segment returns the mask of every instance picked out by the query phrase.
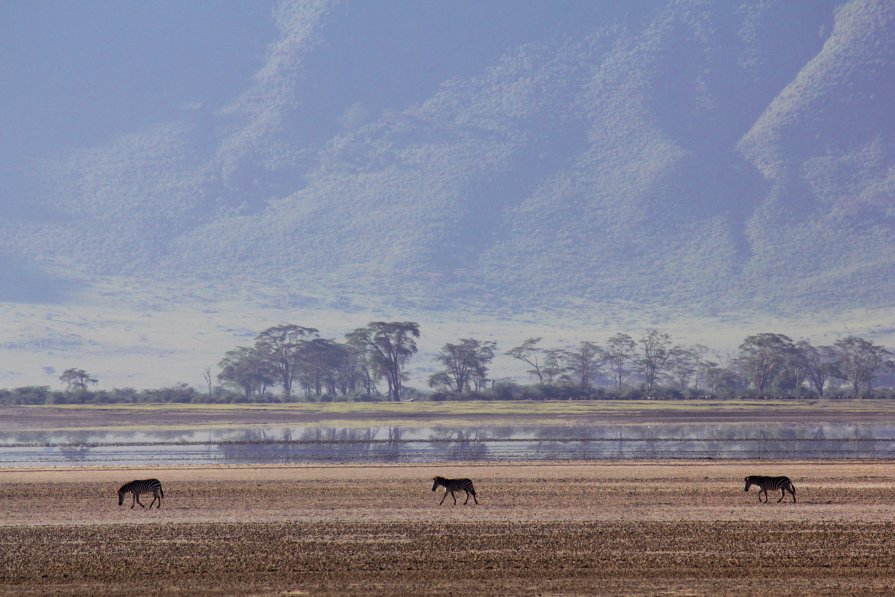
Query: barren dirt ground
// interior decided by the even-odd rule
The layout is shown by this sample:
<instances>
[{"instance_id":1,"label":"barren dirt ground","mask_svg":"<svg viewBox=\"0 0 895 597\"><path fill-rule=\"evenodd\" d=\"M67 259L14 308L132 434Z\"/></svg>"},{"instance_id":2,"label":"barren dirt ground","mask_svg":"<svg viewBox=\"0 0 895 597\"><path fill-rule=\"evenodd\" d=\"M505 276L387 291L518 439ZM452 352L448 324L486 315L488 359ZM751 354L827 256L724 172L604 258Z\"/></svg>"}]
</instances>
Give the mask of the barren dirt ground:
<instances>
[{"instance_id":1,"label":"barren dirt ground","mask_svg":"<svg viewBox=\"0 0 895 597\"><path fill-rule=\"evenodd\" d=\"M893 594L895 577L895 463L628 462L588 464L369 466L140 469L0 470L0 595L115 595L128 593L201 595L354 594L796 594ZM118 507L115 490L125 480L158 477L166 489L162 510ZM759 504L755 488L745 495L742 480L747 474L788 474L796 484L798 503ZM480 505L462 505L431 491L434 475L471 477L476 483Z\"/></svg>"}]
</instances>

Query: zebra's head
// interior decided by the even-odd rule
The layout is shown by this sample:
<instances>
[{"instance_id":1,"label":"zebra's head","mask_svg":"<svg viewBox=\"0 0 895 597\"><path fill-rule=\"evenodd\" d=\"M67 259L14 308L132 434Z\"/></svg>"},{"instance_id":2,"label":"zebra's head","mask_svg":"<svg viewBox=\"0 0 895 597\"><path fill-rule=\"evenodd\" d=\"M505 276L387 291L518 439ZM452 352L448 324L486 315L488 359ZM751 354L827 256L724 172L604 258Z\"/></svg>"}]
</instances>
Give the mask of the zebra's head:
<instances>
[{"instance_id":1,"label":"zebra's head","mask_svg":"<svg viewBox=\"0 0 895 597\"><path fill-rule=\"evenodd\" d=\"M434 483L432 489L432 491L436 491L439 485L442 485L445 479L441 476L437 476L433 478Z\"/></svg>"},{"instance_id":2,"label":"zebra's head","mask_svg":"<svg viewBox=\"0 0 895 597\"><path fill-rule=\"evenodd\" d=\"M123 505L125 495L124 486L123 486L117 491L118 497L119 506Z\"/></svg>"},{"instance_id":3,"label":"zebra's head","mask_svg":"<svg viewBox=\"0 0 895 597\"><path fill-rule=\"evenodd\" d=\"M754 477L750 476L746 477L745 478L745 487L744 491L748 492L749 488L755 483Z\"/></svg>"}]
</instances>

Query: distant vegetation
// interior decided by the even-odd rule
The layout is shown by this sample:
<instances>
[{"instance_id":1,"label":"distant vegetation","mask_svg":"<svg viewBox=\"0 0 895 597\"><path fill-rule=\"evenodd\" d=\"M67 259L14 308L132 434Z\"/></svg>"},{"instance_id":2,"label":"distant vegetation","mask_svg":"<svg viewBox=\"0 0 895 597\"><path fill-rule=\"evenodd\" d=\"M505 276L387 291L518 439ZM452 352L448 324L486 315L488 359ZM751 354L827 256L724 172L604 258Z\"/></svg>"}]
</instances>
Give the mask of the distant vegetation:
<instances>
[{"instance_id":1,"label":"distant vegetation","mask_svg":"<svg viewBox=\"0 0 895 597\"><path fill-rule=\"evenodd\" d=\"M668 333L651 327L637 339L625 333L614 334L603 344L587 341L568 347L541 347L541 338L530 338L504 353L519 362L520 368L534 383L527 385L491 378L489 369L498 349L496 342L466 338L445 345L434 357L441 368L429 377L426 391L406 386L406 365L418 352L419 325L414 322L372 322L345 335L344 342L319 337L318 329L292 324L273 326L258 333L252 346L239 346L225 353L215 376L209 367L204 373L206 385L203 391L185 384L153 390L90 390L99 381L82 369L67 369L59 378L66 389L57 391L44 386L0 390L0 404L209 403L331 402L336 401L558 400L792 398L894 398L895 361L891 350L855 335L840 339L831 345L815 346L807 340L794 341L781 333L761 333L746 337L735 354L722 356L703 345L676 345Z\"/></svg>"},{"instance_id":2,"label":"distant vegetation","mask_svg":"<svg viewBox=\"0 0 895 597\"><path fill-rule=\"evenodd\" d=\"M75 51L65 75L18 60L4 76L4 94L23 110L2 110L4 218L0 219L0 299L41 301L67 293L56 271L88 285L105 276L126 276L128 288L154 288L170 281L200 289L247 279L295 302L342 302L350 294L374 297L390 306L447 309L480 296L487 307L549 309L587 302L636 301L707 315L747 308L786 313L807 309L891 308L895 294L895 222L892 199L895 140L891 106L895 104L895 3L882 1L784 2L572 2L549 22L507 1L474 2L445 21L441 2L316 3L333 8L276 12L276 27L239 24L245 35L227 42L242 56L270 47L255 77L231 78L226 92L207 87L203 101L167 120L151 102L156 95L132 94L114 104L122 115L112 120L93 100L130 89ZM69 39L43 32L22 37L33 45L32 56L52 55L40 44ZM61 130L92 130L91 121L110 128L73 143ZM52 92L77 80L86 97ZM61 27L34 19L26 27ZM389 22L385 30L356 23ZM14 74L39 86L16 85ZM316 296L300 297L297 289L314 289ZM202 36L221 34L203 25Z\"/></svg>"}]
</instances>

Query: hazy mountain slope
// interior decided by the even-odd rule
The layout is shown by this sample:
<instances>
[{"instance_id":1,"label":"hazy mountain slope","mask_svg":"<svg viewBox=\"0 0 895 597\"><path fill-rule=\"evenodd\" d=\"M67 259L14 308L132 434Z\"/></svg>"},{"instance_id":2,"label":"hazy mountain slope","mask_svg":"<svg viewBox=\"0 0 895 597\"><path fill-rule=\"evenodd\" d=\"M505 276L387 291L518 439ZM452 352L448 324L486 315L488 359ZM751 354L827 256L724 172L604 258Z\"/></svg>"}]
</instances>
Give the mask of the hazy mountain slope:
<instances>
[{"instance_id":1,"label":"hazy mountain slope","mask_svg":"<svg viewBox=\"0 0 895 597\"><path fill-rule=\"evenodd\" d=\"M379 10L320 2L279 4L272 16L277 31L255 76L237 97L222 97L216 105L186 105L175 120L126 131L109 141L36 162L20 193L35 200L2 225L1 251L50 271L77 275L118 274L220 283L233 280L323 292L352 291L447 307L459 297L548 306L572 299L624 299L693 306L761 304L770 308L849 307L891 304L895 288L895 118L895 4L880 2L654 3L628 7L596 3L577 19L551 21L543 15L510 14L502 29L500 9L465 4L452 14L437 8L384 6ZM416 39L398 19L402 15L423 30ZM412 53L417 42L422 62L411 63Z\"/></svg>"},{"instance_id":2,"label":"hazy mountain slope","mask_svg":"<svg viewBox=\"0 0 895 597\"><path fill-rule=\"evenodd\" d=\"M771 184L768 195L746 224L755 256L748 263L747 281L767 287L770 292L795 287L799 297L836 301L889 301L895 269L895 196L892 177L895 160L895 119L892 108L895 97L895 6L886 2L863 1L850 3L837 10L832 31L822 49L774 99L738 145Z\"/></svg>"}]
</instances>

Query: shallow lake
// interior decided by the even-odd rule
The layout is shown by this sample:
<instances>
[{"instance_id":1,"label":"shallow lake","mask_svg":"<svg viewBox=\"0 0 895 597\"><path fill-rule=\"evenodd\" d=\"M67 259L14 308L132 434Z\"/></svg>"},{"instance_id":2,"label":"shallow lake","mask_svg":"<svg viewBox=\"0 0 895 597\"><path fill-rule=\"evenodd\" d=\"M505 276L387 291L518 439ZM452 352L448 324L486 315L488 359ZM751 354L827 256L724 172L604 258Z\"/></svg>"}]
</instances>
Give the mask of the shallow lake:
<instances>
[{"instance_id":1,"label":"shallow lake","mask_svg":"<svg viewBox=\"0 0 895 597\"><path fill-rule=\"evenodd\" d=\"M602 460L621 459L811 459L826 458L895 459L895 424L863 423L760 424L752 423L718 423L710 424L560 425L503 425L472 427L338 427L316 426L231 428L194 431L124 431L28 432L0 434L0 467L106 466L115 465L253 464L474 461Z\"/></svg>"}]
</instances>

